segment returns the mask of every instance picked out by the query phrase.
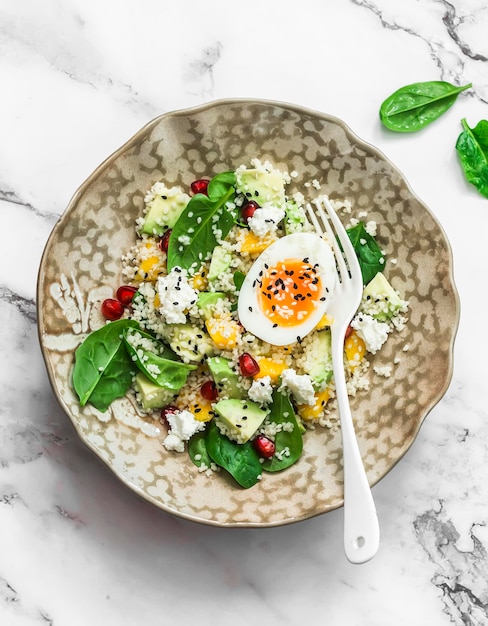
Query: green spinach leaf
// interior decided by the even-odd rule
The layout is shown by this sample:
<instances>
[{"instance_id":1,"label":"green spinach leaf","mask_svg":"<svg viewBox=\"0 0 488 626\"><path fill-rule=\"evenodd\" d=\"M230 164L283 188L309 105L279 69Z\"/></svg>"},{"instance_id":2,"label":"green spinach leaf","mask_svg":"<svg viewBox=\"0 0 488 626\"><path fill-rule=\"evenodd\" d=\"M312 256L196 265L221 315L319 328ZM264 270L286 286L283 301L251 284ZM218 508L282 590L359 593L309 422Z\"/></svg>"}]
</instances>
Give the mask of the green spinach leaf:
<instances>
[{"instance_id":1,"label":"green spinach leaf","mask_svg":"<svg viewBox=\"0 0 488 626\"><path fill-rule=\"evenodd\" d=\"M147 333L139 329L127 328L123 334L127 350L136 366L155 384L173 391L178 391L185 385L189 372L196 369L196 365L186 364L176 359L176 355L166 346Z\"/></svg>"},{"instance_id":2,"label":"green spinach leaf","mask_svg":"<svg viewBox=\"0 0 488 626\"><path fill-rule=\"evenodd\" d=\"M198 194L192 197L173 228L169 243L167 261L168 272L177 266L187 269L191 275L196 272L218 244L220 239L224 239L235 223L235 214L225 205L234 198L235 190L230 182L230 172L217 175L211 180L208 187L208 195Z\"/></svg>"},{"instance_id":3,"label":"green spinach leaf","mask_svg":"<svg viewBox=\"0 0 488 626\"><path fill-rule=\"evenodd\" d=\"M388 129L398 132L414 132L423 128L435 120L451 107L461 92L471 87L471 83L460 87L456 86L444 81L426 81L412 84L402 87L389 96L381 105L379 114L381 121Z\"/></svg>"},{"instance_id":4,"label":"green spinach leaf","mask_svg":"<svg viewBox=\"0 0 488 626\"><path fill-rule=\"evenodd\" d=\"M378 273L384 269L385 265L385 260L384 255L373 237L366 230L363 222L360 222L352 228L347 229L347 233L351 241L356 252L361 270L364 285L368 284L374 277Z\"/></svg>"},{"instance_id":5,"label":"green spinach leaf","mask_svg":"<svg viewBox=\"0 0 488 626\"><path fill-rule=\"evenodd\" d=\"M208 426L206 440L206 445L207 451L211 459L219 466L229 472L238 483L240 485L245 488L250 488L258 482L262 473L262 466L257 453L250 442L243 444L239 444L229 439L221 433L214 421L211 421Z\"/></svg>"},{"instance_id":6,"label":"green spinach leaf","mask_svg":"<svg viewBox=\"0 0 488 626\"><path fill-rule=\"evenodd\" d=\"M473 128L469 127L465 119L461 121L463 130L456 142L456 148L466 179L475 186L482 195L488 198L488 120L482 120Z\"/></svg>"},{"instance_id":7,"label":"green spinach leaf","mask_svg":"<svg viewBox=\"0 0 488 626\"><path fill-rule=\"evenodd\" d=\"M188 453L193 463L198 467L204 466L209 468L212 462L212 460L207 452L206 439L206 431L200 431L191 437L188 443Z\"/></svg>"},{"instance_id":8,"label":"green spinach leaf","mask_svg":"<svg viewBox=\"0 0 488 626\"><path fill-rule=\"evenodd\" d=\"M280 427L275 437L275 441L276 451L273 457L264 461L262 465L264 470L271 472L279 471L289 467L295 463L301 456L303 449L303 438L298 425L294 411L288 396L284 393L275 390L273 394L273 400L270 413L266 419ZM289 425L293 425L292 430L288 430Z\"/></svg>"},{"instance_id":9,"label":"green spinach leaf","mask_svg":"<svg viewBox=\"0 0 488 626\"><path fill-rule=\"evenodd\" d=\"M88 335L80 346L75 350L75 362L72 375L73 385L83 407L88 401L101 411L106 411L111 402L116 398L124 396L131 384L134 365L126 349L123 337L124 330L130 327L138 327L137 322L123 319L109 323Z\"/></svg>"},{"instance_id":10,"label":"green spinach leaf","mask_svg":"<svg viewBox=\"0 0 488 626\"><path fill-rule=\"evenodd\" d=\"M234 272L233 277L233 282L238 292L241 288L246 276L243 272L237 270L237 271Z\"/></svg>"},{"instance_id":11,"label":"green spinach leaf","mask_svg":"<svg viewBox=\"0 0 488 626\"><path fill-rule=\"evenodd\" d=\"M208 196L212 201L216 202L230 190L235 188L236 179L234 171L226 171L218 174L211 179L208 186L207 191Z\"/></svg>"}]
</instances>

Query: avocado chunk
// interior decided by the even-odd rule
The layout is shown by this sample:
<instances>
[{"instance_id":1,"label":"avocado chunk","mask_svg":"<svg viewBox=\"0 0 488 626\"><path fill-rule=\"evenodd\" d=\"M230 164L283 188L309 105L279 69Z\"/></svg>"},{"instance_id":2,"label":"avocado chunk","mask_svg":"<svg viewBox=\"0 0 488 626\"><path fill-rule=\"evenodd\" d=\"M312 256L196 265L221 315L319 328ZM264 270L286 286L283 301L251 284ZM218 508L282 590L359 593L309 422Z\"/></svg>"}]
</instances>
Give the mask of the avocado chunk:
<instances>
[{"instance_id":1,"label":"avocado chunk","mask_svg":"<svg viewBox=\"0 0 488 626\"><path fill-rule=\"evenodd\" d=\"M280 208L285 204L285 195L284 182L282 174L275 170L271 171L267 171L259 169L246 169L241 171L236 170L236 186L237 190L246 196L249 200L253 200L261 206L267 203L270 203Z\"/></svg>"},{"instance_id":2,"label":"avocado chunk","mask_svg":"<svg viewBox=\"0 0 488 626\"><path fill-rule=\"evenodd\" d=\"M230 361L222 357L215 356L207 359L207 363L212 377L219 391L219 394L233 398L243 398L245 394L245 390L239 385L239 376L231 366Z\"/></svg>"},{"instance_id":3,"label":"avocado chunk","mask_svg":"<svg viewBox=\"0 0 488 626\"><path fill-rule=\"evenodd\" d=\"M141 232L151 235L161 235L167 230L173 228L177 220L188 203L191 198L178 187L167 188L161 184L156 184L151 191L153 192L152 198L148 201Z\"/></svg>"},{"instance_id":4,"label":"avocado chunk","mask_svg":"<svg viewBox=\"0 0 488 626\"><path fill-rule=\"evenodd\" d=\"M332 377L333 370L332 365L331 338L330 329L324 329L316 333L311 343L306 346L306 351L310 351L307 361L310 365L304 368L312 380L312 384L317 391L323 390Z\"/></svg>"},{"instance_id":5,"label":"avocado chunk","mask_svg":"<svg viewBox=\"0 0 488 626\"><path fill-rule=\"evenodd\" d=\"M215 306L219 300L225 299L226 295L222 292L199 292L197 299L197 305L204 319L207 320L212 317L214 312Z\"/></svg>"},{"instance_id":6,"label":"avocado chunk","mask_svg":"<svg viewBox=\"0 0 488 626\"><path fill-rule=\"evenodd\" d=\"M208 335L203 329L196 327L189 323L183 324L174 324L166 326L167 334L166 339L170 346L177 356L185 362L190 362L197 363L202 361L204 357L213 354L214 350L214 346L212 341Z\"/></svg>"},{"instance_id":7,"label":"avocado chunk","mask_svg":"<svg viewBox=\"0 0 488 626\"><path fill-rule=\"evenodd\" d=\"M269 409L263 408L256 403L246 400L232 398L218 401L213 407L217 415L217 419L226 427L226 433L229 438L233 439L239 443L245 443L254 435L265 419L269 412Z\"/></svg>"},{"instance_id":8,"label":"avocado chunk","mask_svg":"<svg viewBox=\"0 0 488 626\"><path fill-rule=\"evenodd\" d=\"M379 321L386 322L396 315L399 311L405 308L407 304L400 296L398 292L394 289L386 278L383 273L379 272L368 284L363 290L362 305L361 307L363 311Z\"/></svg>"},{"instance_id":9,"label":"avocado chunk","mask_svg":"<svg viewBox=\"0 0 488 626\"><path fill-rule=\"evenodd\" d=\"M232 256L230 252L222 246L216 246L213 251L207 276L208 280L212 282L218 279L221 275L226 273L230 266Z\"/></svg>"},{"instance_id":10,"label":"avocado chunk","mask_svg":"<svg viewBox=\"0 0 488 626\"><path fill-rule=\"evenodd\" d=\"M290 234L303 231L307 222L305 211L303 208L293 201L288 201L284 207L285 213L284 221L285 233Z\"/></svg>"},{"instance_id":11,"label":"avocado chunk","mask_svg":"<svg viewBox=\"0 0 488 626\"><path fill-rule=\"evenodd\" d=\"M158 386L146 377L142 372L137 372L134 382L134 386L136 391L139 395L142 406L145 410L149 410L158 408L162 408L170 403L175 396L175 392L167 388Z\"/></svg>"}]
</instances>

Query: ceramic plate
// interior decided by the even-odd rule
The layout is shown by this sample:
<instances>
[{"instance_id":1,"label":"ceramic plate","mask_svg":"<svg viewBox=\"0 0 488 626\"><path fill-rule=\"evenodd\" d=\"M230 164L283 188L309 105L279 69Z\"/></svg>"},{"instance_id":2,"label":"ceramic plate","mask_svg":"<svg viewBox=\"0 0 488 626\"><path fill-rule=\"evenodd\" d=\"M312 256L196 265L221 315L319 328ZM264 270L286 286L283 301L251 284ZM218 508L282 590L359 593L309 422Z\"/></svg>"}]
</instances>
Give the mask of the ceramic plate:
<instances>
[{"instance_id":1,"label":"ceramic plate","mask_svg":"<svg viewBox=\"0 0 488 626\"><path fill-rule=\"evenodd\" d=\"M187 187L194 179L232 169L256 156L271 161L276 167L299 172L288 190L314 195L314 187L303 186L315 178L333 199L350 199L355 217L364 210L378 224L378 239L388 258L385 272L392 283L410 303L409 325L401 332L393 334L371 365L391 365L396 354L400 359L389 378L377 376L369 367L370 390L351 399L360 447L371 485L386 475L411 446L426 415L443 396L451 379L453 344L459 317L458 296L453 282L451 250L443 230L429 209L417 198L398 169L374 147L362 142L340 119L292 105L268 101L226 100L187 110L164 114L151 122L97 168L76 193L49 238L40 267L38 286L38 321L41 346L54 392L82 440L128 487L166 512L211 525L263 527L294 523L342 506L343 494L340 433L319 429L307 435L304 453L298 463L282 473L268 474L255 487L244 491L222 473L211 478L199 473L186 454L166 452L151 420L141 417L128 399L117 401L105 415L89 407L80 408L70 383L74 351L89 331L100 325L99 304L122 284L120 258L135 241L134 221L142 212L144 194L156 180Z\"/></svg>"}]
</instances>

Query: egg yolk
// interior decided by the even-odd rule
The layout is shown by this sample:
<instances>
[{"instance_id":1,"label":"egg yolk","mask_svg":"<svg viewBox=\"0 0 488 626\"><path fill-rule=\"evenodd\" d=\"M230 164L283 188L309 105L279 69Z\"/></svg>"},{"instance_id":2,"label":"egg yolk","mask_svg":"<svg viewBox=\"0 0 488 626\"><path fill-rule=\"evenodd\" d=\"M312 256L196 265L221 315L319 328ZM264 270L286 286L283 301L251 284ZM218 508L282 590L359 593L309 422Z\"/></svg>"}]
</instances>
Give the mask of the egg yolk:
<instances>
[{"instance_id":1,"label":"egg yolk","mask_svg":"<svg viewBox=\"0 0 488 626\"><path fill-rule=\"evenodd\" d=\"M320 300L325 300L322 296L322 282L317 270L318 264L314 266L309 263L308 259L288 258L271 267L265 265L258 281L259 290L258 299L261 310L274 325L280 327L287 327L296 326L304 322L309 316L313 314Z\"/></svg>"}]
</instances>

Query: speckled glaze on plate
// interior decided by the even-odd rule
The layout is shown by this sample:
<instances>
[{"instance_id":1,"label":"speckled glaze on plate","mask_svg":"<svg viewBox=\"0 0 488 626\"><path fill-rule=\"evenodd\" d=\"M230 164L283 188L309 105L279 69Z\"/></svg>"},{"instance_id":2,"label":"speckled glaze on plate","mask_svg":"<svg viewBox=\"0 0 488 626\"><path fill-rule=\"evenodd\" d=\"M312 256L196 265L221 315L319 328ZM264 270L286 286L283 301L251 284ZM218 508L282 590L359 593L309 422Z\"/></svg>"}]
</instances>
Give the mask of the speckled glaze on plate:
<instances>
[{"instance_id":1,"label":"speckled glaze on plate","mask_svg":"<svg viewBox=\"0 0 488 626\"><path fill-rule=\"evenodd\" d=\"M186 454L166 452L152 420L140 416L129 399L117 400L105 415L89 407L80 409L70 382L74 351L89 331L100 326L99 303L122 283L120 258L135 241L134 220L142 214L144 193L157 180L186 187L195 179L231 169L256 157L270 160L276 167L299 172L290 187L312 197L318 191L303 184L316 178L331 198L352 200L353 216L364 210L378 225L378 239L388 258L385 272L392 283L410 303L409 325L400 333L392 335L382 351L372 359L372 365L391 365L396 354L401 357L390 378L379 377L369 368L370 392L358 394L351 402L359 443L370 483L375 485L402 457L412 444L425 417L445 393L452 375L453 345L459 319L459 303L452 273L452 254L444 232L428 208L418 199L396 167L376 149L360 140L340 119L293 105L269 101L227 100L162 115L148 124L107 160L78 189L47 242L39 270L38 291L38 323L41 346L53 390L82 440L128 487L166 512L191 520L219 526L265 527L294 523L342 506L343 495L340 433L320 429L307 434L303 455L297 464L282 473L264 475L262 481L249 490L243 490L223 473L210 478L199 473Z\"/></svg>"}]
</instances>

